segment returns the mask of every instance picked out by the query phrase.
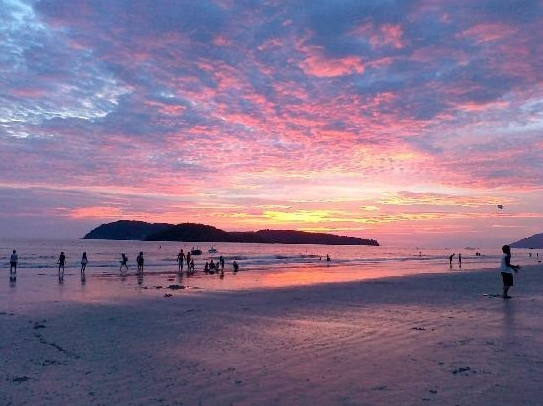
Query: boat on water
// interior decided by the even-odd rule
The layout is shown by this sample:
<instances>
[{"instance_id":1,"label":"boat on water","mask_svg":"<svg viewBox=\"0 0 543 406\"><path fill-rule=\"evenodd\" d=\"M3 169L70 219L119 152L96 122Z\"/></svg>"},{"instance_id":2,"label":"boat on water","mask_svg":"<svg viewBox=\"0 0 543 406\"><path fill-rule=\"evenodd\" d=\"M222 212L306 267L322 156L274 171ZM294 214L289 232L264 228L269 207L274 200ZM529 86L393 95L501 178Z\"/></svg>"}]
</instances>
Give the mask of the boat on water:
<instances>
[{"instance_id":1,"label":"boat on water","mask_svg":"<svg viewBox=\"0 0 543 406\"><path fill-rule=\"evenodd\" d=\"M208 253L218 253L218 250L212 246L208 251Z\"/></svg>"},{"instance_id":2,"label":"boat on water","mask_svg":"<svg viewBox=\"0 0 543 406\"><path fill-rule=\"evenodd\" d=\"M190 252L192 256L193 255L200 255L202 254L202 250L198 248L195 248L193 247Z\"/></svg>"}]
</instances>

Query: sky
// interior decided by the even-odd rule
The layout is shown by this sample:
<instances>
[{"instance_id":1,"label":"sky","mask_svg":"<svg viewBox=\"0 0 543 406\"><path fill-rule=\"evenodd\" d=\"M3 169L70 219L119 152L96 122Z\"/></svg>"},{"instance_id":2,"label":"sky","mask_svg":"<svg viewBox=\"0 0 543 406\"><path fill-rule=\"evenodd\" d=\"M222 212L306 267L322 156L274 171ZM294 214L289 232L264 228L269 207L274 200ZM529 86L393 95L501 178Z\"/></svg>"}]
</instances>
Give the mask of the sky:
<instances>
[{"instance_id":1,"label":"sky","mask_svg":"<svg viewBox=\"0 0 543 406\"><path fill-rule=\"evenodd\" d=\"M78 238L102 223L125 219L175 223L190 222L209 224L226 230L295 229L378 239L381 245L483 247L498 246L543 231L543 1L537 0L214 0L0 0L0 237Z\"/></svg>"}]
</instances>

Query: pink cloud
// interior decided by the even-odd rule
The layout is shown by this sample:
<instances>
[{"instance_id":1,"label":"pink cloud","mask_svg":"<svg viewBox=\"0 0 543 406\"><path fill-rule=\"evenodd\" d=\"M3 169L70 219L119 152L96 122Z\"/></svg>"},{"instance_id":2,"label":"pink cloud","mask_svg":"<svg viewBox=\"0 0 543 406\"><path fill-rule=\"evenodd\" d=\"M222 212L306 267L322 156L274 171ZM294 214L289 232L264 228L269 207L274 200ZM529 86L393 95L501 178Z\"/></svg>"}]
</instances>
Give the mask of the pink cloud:
<instances>
[{"instance_id":1,"label":"pink cloud","mask_svg":"<svg viewBox=\"0 0 543 406\"><path fill-rule=\"evenodd\" d=\"M299 63L300 68L308 75L319 77L336 77L355 73L360 74L364 72L364 67L360 58L354 55L341 58L324 57L322 48L313 46L303 46L302 51L305 55L305 59Z\"/></svg>"},{"instance_id":2,"label":"pink cloud","mask_svg":"<svg viewBox=\"0 0 543 406\"><path fill-rule=\"evenodd\" d=\"M457 38L470 38L474 39L476 43L482 43L499 40L505 37L509 36L515 32L514 29L504 24L494 23L482 23L473 26L463 31L456 35Z\"/></svg>"}]
</instances>

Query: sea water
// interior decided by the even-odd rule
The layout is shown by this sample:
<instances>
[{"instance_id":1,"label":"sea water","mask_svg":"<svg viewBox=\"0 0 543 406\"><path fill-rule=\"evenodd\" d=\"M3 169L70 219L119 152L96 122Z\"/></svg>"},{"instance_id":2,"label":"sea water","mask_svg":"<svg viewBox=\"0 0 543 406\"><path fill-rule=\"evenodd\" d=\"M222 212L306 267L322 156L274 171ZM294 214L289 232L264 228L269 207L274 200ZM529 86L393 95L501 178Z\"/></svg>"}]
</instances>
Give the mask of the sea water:
<instances>
[{"instance_id":1,"label":"sea water","mask_svg":"<svg viewBox=\"0 0 543 406\"><path fill-rule=\"evenodd\" d=\"M202 271L206 261L214 260L216 263L221 255L225 260L227 269L231 269L234 259L242 270L254 272L322 267L348 267L358 272L378 269L387 270L395 269L399 275L449 270L449 256L454 253L453 269L458 269L458 253L462 255L462 270L499 267L501 252L500 247L493 249L448 248L436 249L377 246L345 246L302 244L271 244L210 242L206 243L103 240L85 240L81 239L67 240L43 239L12 240L0 239L0 267L5 270L9 268L9 261L12 250L17 250L19 260L18 273L23 272L27 274L49 274L57 271L57 261L61 251L66 254L66 271L78 271L81 265L82 252L86 252L89 261L86 268L86 275L119 275L121 253L125 253L128 258L129 272L136 272L136 257L140 251L144 253L146 273L165 273L178 271L177 255L182 248L186 254L193 248L200 248L203 254L194 256L196 271ZM537 250L520 250L513 250L513 262L523 265L537 263ZM215 248L218 253L209 253L210 248ZM326 262L327 254L331 260Z\"/></svg>"}]
</instances>

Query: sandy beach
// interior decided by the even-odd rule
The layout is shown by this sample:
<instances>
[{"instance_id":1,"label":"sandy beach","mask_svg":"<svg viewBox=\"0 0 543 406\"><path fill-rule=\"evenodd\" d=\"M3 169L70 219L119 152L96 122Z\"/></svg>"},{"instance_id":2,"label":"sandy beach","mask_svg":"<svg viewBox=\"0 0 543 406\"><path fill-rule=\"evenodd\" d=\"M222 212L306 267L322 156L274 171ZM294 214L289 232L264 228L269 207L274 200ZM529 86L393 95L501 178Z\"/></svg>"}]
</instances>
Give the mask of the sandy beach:
<instances>
[{"instance_id":1,"label":"sandy beach","mask_svg":"<svg viewBox=\"0 0 543 406\"><path fill-rule=\"evenodd\" d=\"M171 275L154 275L139 287L133 277L122 282L117 278L92 277L74 293L80 275L67 275L65 285L52 288L52 276L44 276L27 289L22 275L13 287L6 281L0 289L0 405L13 405L401 405L539 405L543 396L540 380L543 369L543 295L543 267L527 265L516 278L511 301L491 296L500 291L501 278L497 270L454 272L355 281L259 288L248 282L248 288L223 288L235 277L228 272L223 281L202 278L184 282ZM235 278L254 282L257 273L240 273ZM188 285L187 289L173 290L165 288L171 284Z\"/></svg>"}]
</instances>

